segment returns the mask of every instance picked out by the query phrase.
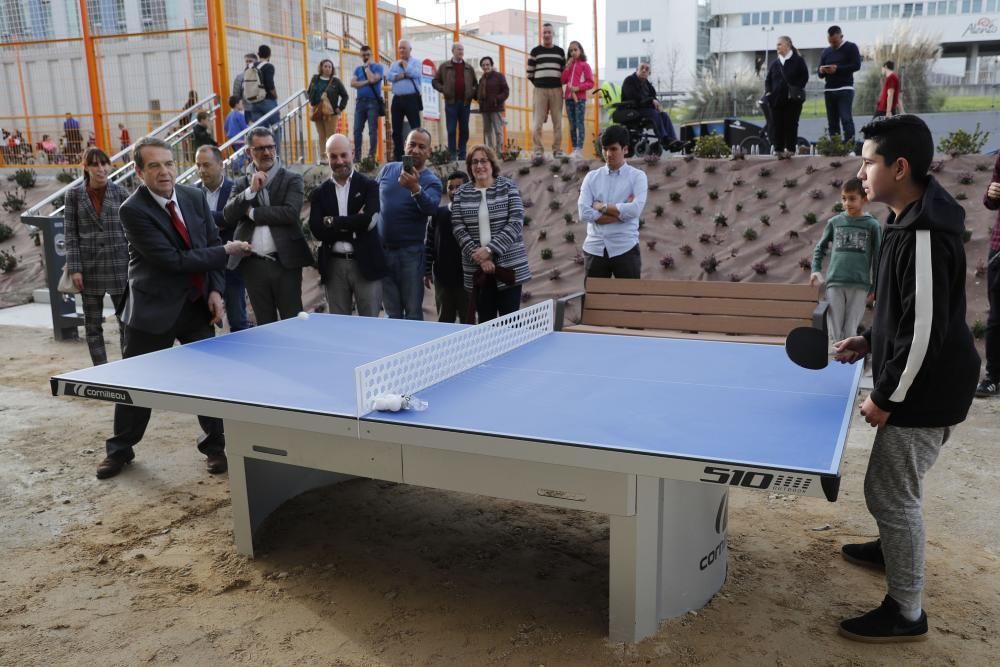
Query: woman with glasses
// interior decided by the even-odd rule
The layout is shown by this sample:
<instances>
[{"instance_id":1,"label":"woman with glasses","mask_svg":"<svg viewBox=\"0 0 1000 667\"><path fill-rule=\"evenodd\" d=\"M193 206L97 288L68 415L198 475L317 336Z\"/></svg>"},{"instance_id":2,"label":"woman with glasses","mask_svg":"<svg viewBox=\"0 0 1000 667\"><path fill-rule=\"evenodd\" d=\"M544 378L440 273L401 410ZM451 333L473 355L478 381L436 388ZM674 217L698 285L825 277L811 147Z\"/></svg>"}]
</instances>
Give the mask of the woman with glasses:
<instances>
[{"instance_id":1,"label":"woman with glasses","mask_svg":"<svg viewBox=\"0 0 1000 667\"><path fill-rule=\"evenodd\" d=\"M71 188L66 194L64 214L65 226L66 266L75 286L82 294L86 338L93 365L100 365L107 362L103 329L103 300L107 293L117 305L125 288L129 258L128 245L119 217L119 208L130 195L124 187L108 180L112 169L109 157L100 148L92 147L85 151L82 162L84 183ZM119 320L119 341L122 346L124 328Z\"/></svg>"},{"instance_id":2,"label":"woman with glasses","mask_svg":"<svg viewBox=\"0 0 1000 667\"><path fill-rule=\"evenodd\" d=\"M335 76L335 68L333 62L327 58L319 63L317 73L313 75L307 92L311 108L311 118L314 122L318 136L317 145L322 163L327 139L336 132L336 128L342 113L348 103L349 99L347 91L340 79Z\"/></svg>"},{"instance_id":3,"label":"woman with glasses","mask_svg":"<svg viewBox=\"0 0 1000 667\"><path fill-rule=\"evenodd\" d=\"M522 201L517 185L510 179L500 175L500 165L494 150L484 145L476 145L469 153L465 164L473 180L460 187L453 196L452 213L452 229L462 253L464 288L470 293L469 310L478 314L480 323L518 310L521 299L522 285L531 278L522 232L524 213Z\"/></svg>"},{"instance_id":4,"label":"woman with glasses","mask_svg":"<svg viewBox=\"0 0 1000 667\"><path fill-rule=\"evenodd\" d=\"M568 58L562 74L562 83L564 87L564 97L570 132L570 136L573 149L572 156L578 159L582 158L585 133L585 113L587 101L587 91L593 88L595 84L592 71L582 46L578 41L571 41L567 53Z\"/></svg>"}]
</instances>

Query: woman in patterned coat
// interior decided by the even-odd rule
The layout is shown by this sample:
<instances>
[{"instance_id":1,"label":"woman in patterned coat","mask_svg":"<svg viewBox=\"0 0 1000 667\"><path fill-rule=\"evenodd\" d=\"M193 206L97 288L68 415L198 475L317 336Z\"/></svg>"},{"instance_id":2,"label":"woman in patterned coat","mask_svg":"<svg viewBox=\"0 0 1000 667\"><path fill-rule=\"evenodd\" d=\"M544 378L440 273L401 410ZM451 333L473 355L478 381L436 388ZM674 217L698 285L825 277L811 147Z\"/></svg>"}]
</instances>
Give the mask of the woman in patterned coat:
<instances>
[{"instance_id":1,"label":"woman in patterned coat","mask_svg":"<svg viewBox=\"0 0 1000 667\"><path fill-rule=\"evenodd\" d=\"M64 217L67 267L75 285L82 293L86 339L92 361L96 366L107 362L103 332L103 302L105 293L117 304L125 288L129 258L127 241L119 218L119 207L130 195L125 188L108 180L111 169L109 157L100 149L92 147L85 151L82 164L84 183L70 189L65 196ZM123 328L119 320L119 343L123 346Z\"/></svg>"},{"instance_id":2,"label":"woman in patterned coat","mask_svg":"<svg viewBox=\"0 0 1000 667\"><path fill-rule=\"evenodd\" d=\"M493 150L485 145L477 145L470 150L466 162L472 181L461 186L453 196L452 213L452 230L462 253L464 288L473 295L470 300L479 316L480 323L518 310L521 301L522 285L531 278L522 232L524 213L523 203L517 185L510 179L500 175L500 164Z\"/></svg>"}]
</instances>

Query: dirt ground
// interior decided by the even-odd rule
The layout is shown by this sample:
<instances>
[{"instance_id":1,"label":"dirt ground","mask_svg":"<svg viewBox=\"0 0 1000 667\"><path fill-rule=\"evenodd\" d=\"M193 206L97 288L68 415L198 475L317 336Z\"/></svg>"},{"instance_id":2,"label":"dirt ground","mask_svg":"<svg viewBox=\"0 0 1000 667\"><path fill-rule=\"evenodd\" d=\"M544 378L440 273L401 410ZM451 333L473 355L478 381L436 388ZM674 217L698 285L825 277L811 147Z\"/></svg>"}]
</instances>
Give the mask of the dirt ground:
<instances>
[{"instance_id":1,"label":"dirt ground","mask_svg":"<svg viewBox=\"0 0 1000 667\"><path fill-rule=\"evenodd\" d=\"M930 642L886 647L854 644L836 636L836 622L879 603L884 591L882 577L842 561L839 544L871 537L875 530L861 495L863 474L873 432L857 419L852 429L839 502L734 491L730 499L728 581L707 607L664 623L656 635L635 646L607 641L608 521L602 516L360 479L307 494L279 509L263 532L256 561L237 556L232 543L230 502L226 477L210 477L194 447L197 424L192 417L157 412L134 464L121 477L99 483L93 475L111 424L112 407L102 402L50 397L49 375L89 364L85 343L56 343L45 329L0 328L0 462L0 665L436 665L989 665L1000 656L999 495L995 490L1000 477L1000 401L978 400L926 480L927 608L931 629Z\"/></svg>"}]
</instances>

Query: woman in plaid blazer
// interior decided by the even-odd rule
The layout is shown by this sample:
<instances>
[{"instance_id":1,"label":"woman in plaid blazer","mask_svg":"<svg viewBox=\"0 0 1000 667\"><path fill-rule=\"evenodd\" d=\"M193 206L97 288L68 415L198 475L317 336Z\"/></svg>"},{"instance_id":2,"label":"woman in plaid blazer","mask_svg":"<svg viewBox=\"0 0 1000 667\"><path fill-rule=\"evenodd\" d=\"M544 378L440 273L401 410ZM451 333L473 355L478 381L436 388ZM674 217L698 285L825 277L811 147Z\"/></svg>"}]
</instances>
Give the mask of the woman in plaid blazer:
<instances>
[{"instance_id":1,"label":"woman in plaid blazer","mask_svg":"<svg viewBox=\"0 0 1000 667\"><path fill-rule=\"evenodd\" d=\"M119 207L130 195L125 188L108 180L111 169L109 157L100 149L92 147L84 153L82 167L84 174L84 183L69 190L66 195L64 213L67 268L76 286L82 293L86 339L92 361L96 366L107 362L103 332L103 299L107 293L117 305L126 285L129 258L128 246L119 217ZM123 328L119 320L119 341L122 346Z\"/></svg>"}]
</instances>

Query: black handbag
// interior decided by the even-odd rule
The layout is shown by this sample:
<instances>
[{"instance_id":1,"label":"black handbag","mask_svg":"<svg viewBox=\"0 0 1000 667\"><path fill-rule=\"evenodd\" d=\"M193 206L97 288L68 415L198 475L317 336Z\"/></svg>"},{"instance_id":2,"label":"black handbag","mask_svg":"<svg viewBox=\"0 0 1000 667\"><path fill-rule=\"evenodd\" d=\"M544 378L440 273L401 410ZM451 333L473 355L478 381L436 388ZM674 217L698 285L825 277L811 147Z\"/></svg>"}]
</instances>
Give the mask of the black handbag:
<instances>
[{"instance_id":1,"label":"black handbag","mask_svg":"<svg viewBox=\"0 0 1000 667\"><path fill-rule=\"evenodd\" d=\"M369 83L377 103L377 114L380 118L385 116L385 104L384 99L379 89L373 84Z\"/></svg>"},{"instance_id":2,"label":"black handbag","mask_svg":"<svg viewBox=\"0 0 1000 667\"><path fill-rule=\"evenodd\" d=\"M784 74L783 65L779 59L778 61L778 66L786 85L788 92L787 94L788 100L798 102L804 102L806 99L806 94L803 87L794 86L790 84Z\"/></svg>"}]
</instances>

